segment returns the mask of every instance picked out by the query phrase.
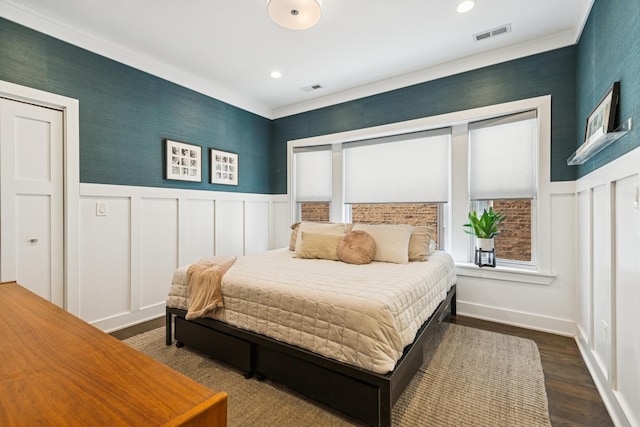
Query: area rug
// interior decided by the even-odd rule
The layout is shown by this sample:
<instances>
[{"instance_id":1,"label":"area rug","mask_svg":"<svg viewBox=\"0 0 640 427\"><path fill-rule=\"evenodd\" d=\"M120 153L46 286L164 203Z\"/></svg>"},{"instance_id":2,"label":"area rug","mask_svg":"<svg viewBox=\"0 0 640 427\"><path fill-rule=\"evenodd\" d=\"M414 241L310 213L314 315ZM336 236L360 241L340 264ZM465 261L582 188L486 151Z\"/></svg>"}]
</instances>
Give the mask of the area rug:
<instances>
[{"instance_id":1,"label":"area rug","mask_svg":"<svg viewBox=\"0 0 640 427\"><path fill-rule=\"evenodd\" d=\"M529 340L452 324L443 324L436 333L432 334L425 346L425 359L421 368L393 408L392 426L406 427L421 426L492 426L550 426L547 399L539 353L535 343ZM359 424L282 387L267 381L247 380L237 371L194 350L165 345L164 328L160 328L123 340L127 344L215 391L228 392L228 426L354 426Z\"/></svg>"}]
</instances>

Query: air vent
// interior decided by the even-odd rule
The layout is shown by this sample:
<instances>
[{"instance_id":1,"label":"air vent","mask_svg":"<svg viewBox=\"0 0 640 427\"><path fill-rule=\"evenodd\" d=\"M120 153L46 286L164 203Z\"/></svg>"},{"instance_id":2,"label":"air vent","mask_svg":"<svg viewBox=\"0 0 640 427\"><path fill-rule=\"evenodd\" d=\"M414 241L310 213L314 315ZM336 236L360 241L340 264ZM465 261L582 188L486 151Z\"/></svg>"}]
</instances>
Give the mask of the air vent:
<instances>
[{"instance_id":1,"label":"air vent","mask_svg":"<svg viewBox=\"0 0 640 427\"><path fill-rule=\"evenodd\" d=\"M511 32L511 24L507 24L502 26L479 33L473 35L474 41L480 41L494 37Z\"/></svg>"},{"instance_id":2,"label":"air vent","mask_svg":"<svg viewBox=\"0 0 640 427\"><path fill-rule=\"evenodd\" d=\"M302 91L308 92L320 89L323 87L319 84L313 84L315 85L306 86L301 88Z\"/></svg>"}]
</instances>

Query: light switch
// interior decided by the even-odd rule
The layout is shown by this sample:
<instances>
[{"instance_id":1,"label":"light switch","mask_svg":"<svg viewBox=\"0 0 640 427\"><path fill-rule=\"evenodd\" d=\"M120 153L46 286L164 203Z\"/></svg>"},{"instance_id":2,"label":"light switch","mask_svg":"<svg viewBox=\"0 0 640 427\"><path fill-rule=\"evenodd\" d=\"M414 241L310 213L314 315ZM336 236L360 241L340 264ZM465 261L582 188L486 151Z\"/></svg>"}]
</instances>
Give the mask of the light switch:
<instances>
[{"instance_id":1,"label":"light switch","mask_svg":"<svg viewBox=\"0 0 640 427\"><path fill-rule=\"evenodd\" d=\"M97 202L96 205L96 216L107 216L107 206L106 202Z\"/></svg>"}]
</instances>

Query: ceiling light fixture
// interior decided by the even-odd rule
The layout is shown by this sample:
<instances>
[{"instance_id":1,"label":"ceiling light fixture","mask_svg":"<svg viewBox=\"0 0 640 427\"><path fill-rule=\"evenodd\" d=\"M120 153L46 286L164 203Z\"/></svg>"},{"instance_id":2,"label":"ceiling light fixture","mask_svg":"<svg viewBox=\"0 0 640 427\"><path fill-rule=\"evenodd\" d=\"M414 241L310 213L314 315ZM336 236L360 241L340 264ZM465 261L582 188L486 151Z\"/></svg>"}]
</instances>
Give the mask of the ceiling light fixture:
<instances>
[{"instance_id":1,"label":"ceiling light fixture","mask_svg":"<svg viewBox=\"0 0 640 427\"><path fill-rule=\"evenodd\" d=\"M322 0L267 0L267 4L268 14L275 23L285 28L295 30L302 30L307 29L315 25L320 19L322 12Z\"/></svg>"},{"instance_id":2,"label":"ceiling light fixture","mask_svg":"<svg viewBox=\"0 0 640 427\"><path fill-rule=\"evenodd\" d=\"M277 79L281 78L282 76L281 72L275 70L271 72L270 75L272 78Z\"/></svg>"},{"instance_id":3,"label":"ceiling light fixture","mask_svg":"<svg viewBox=\"0 0 640 427\"><path fill-rule=\"evenodd\" d=\"M458 2L457 9L456 9L458 13L465 13L469 11L474 8L475 4L475 0L462 0Z\"/></svg>"}]
</instances>

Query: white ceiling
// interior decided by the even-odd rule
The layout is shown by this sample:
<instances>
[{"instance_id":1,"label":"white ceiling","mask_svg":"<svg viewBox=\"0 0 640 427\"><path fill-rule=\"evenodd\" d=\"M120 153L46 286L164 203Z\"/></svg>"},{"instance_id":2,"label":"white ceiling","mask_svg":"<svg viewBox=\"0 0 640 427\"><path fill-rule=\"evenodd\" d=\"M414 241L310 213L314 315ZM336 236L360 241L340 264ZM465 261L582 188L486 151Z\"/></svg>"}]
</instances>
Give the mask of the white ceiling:
<instances>
[{"instance_id":1,"label":"white ceiling","mask_svg":"<svg viewBox=\"0 0 640 427\"><path fill-rule=\"evenodd\" d=\"M476 7L466 14L458 14L455 9L458 0L323 0L323 12L320 22L313 28L301 31L286 30L273 23L267 14L265 0L0 0L0 13L6 18L269 118L279 117L435 78L576 43L594 0L477 0ZM510 23L512 32L476 43L472 35ZM306 93L300 88L320 83L322 89ZM270 78L270 72L276 69L284 76L278 80Z\"/></svg>"}]
</instances>

